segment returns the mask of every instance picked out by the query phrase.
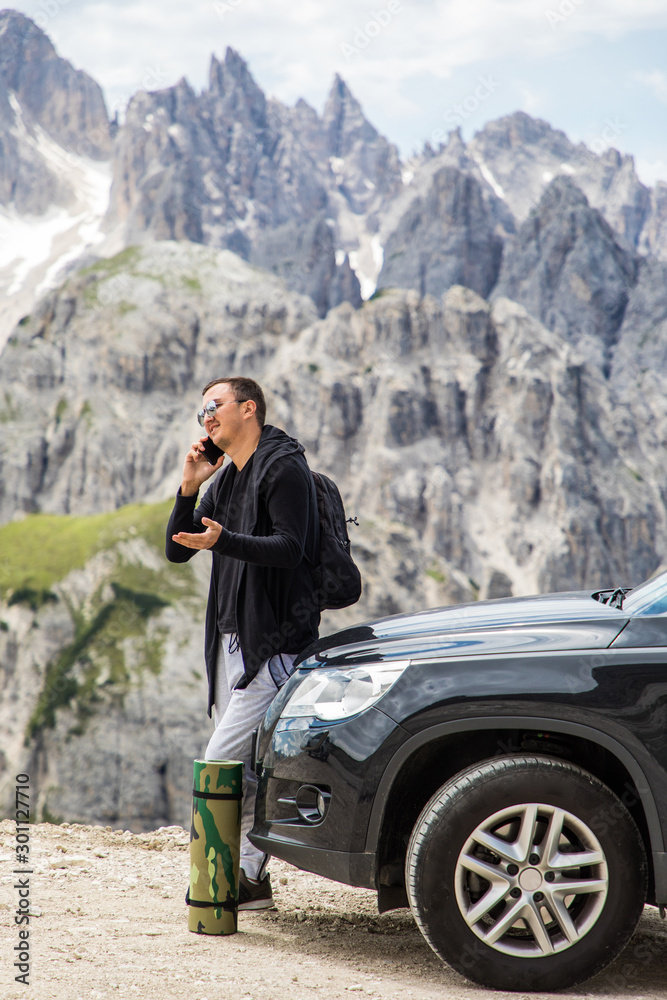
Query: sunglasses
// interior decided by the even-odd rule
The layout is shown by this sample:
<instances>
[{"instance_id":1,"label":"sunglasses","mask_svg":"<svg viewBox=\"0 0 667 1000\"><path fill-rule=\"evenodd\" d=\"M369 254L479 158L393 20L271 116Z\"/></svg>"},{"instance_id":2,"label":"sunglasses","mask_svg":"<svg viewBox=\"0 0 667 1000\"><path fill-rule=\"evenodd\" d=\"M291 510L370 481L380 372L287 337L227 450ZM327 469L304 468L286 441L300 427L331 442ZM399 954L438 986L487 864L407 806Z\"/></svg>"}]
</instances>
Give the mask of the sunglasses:
<instances>
[{"instance_id":1,"label":"sunglasses","mask_svg":"<svg viewBox=\"0 0 667 1000\"><path fill-rule=\"evenodd\" d=\"M240 403L248 401L245 399L237 400L233 399L220 402L213 400L209 401L203 408L198 411L197 417L199 423L203 428L206 416L213 417L219 407L223 406L227 403Z\"/></svg>"}]
</instances>

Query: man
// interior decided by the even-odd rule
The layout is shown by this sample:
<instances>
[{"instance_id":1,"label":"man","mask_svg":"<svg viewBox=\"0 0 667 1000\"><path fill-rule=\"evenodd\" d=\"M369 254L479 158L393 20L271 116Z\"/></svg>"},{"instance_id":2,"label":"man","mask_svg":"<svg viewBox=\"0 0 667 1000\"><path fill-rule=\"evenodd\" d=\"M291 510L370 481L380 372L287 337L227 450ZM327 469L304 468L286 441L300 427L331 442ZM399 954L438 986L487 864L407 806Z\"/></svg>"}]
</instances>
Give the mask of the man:
<instances>
[{"instance_id":1,"label":"man","mask_svg":"<svg viewBox=\"0 0 667 1000\"><path fill-rule=\"evenodd\" d=\"M185 562L201 549L210 549L213 554L205 633L205 655L208 678L208 712L214 711L215 730L206 749L205 759L242 759L245 773L242 815L239 909L258 909L273 906L269 876L265 872L266 857L246 837L253 824L257 779L250 766L252 735L277 692L289 676L295 656L318 636L319 612L312 598L313 582L309 567L319 560L319 525L315 490L302 445L279 429L265 424L266 405L261 387L253 379L231 377L213 380L204 389L199 421L212 441L232 460L223 468L224 454L212 466L203 453L205 437L193 443L185 459L182 480L167 529L166 556L172 562ZM197 507L199 487L219 472Z\"/></svg>"}]
</instances>

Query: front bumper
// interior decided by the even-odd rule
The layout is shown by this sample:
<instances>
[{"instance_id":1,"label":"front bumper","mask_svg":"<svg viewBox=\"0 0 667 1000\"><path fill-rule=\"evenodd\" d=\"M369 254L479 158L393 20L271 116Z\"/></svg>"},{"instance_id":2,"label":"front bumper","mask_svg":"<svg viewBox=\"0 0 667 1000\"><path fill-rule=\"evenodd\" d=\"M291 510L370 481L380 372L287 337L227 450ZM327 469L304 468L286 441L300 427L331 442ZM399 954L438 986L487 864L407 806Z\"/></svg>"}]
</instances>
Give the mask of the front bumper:
<instances>
[{"instance_id":1,"label":"front bumper","mask_svg":"<svg viewBox=\"0 0 667 1000\"><path fill-rule=\"evenodd\" d=\"M269 715L258 735L256 768L259 778L254 827L250 835L251 841L264 852L289 862L298 867L350 885L377 889L375 855L375 845L366 844L370 815L379 781L389 761L408 734L397 723L374 707L357 716L337 723L325 723L309 718L274 719ZM319 789L324 806L320 816L298 807L305 787L316 794Z\"/></svg>"}]
</instances>

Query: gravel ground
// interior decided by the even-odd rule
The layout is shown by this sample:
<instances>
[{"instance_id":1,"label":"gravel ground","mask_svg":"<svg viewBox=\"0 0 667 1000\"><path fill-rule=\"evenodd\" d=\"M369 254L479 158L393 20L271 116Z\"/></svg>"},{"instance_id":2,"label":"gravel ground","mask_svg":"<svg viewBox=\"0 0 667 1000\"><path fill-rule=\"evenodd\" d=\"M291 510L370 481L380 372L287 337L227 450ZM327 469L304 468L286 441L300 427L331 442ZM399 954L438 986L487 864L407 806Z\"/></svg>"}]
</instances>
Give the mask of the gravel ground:
<instances>
[{"instance_id":1,"label":"gravel ground","mask_svg":"<svg viewBox=\"0 0 667 1000\"><path fill-rule=\"evenodd\" d=\"M276 909L239 915L239 933L225 937L200 936L188 932L184 894L188 878L189 834L177 826L139 835L100 827L44 824L31 826L29 986L14 982L14 963L19 931L13 920L19 898L15 883L15 824L8 820L0 824L0 996L3 1000L104 998L177 1000L308 1000L322 996L330 1000L349 1000L354 995L391 1000L470 1000L489 997L521 1000L522 994L494 993L475 987L440 962L424 942L407 909L378 916L373 892L342 886L274 860L271 869ZM607 999L667 998L667 926L655 910L647 907L635 937L616 962L593 980L562 995L574 998L593 997ZM533 999L554 994L529 994Z\"/></svg>"}]
</instances>

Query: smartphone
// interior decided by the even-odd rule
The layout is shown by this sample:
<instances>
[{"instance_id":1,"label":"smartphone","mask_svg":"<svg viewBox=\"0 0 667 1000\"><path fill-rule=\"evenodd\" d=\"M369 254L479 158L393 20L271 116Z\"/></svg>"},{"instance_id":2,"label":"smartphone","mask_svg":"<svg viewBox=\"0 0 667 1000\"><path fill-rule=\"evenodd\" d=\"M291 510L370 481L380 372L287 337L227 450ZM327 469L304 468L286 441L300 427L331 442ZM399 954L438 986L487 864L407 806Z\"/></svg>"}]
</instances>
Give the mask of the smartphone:
<instances>
[{"instance_id":1,"label":"smartphone","mask_svg":"<svg viewBox=\"0 0 667 1000\"><path fill-rule=\"evenodd\" d=\"M204 454L210 464L215 465L220 457L224 455L224 451L217 446L209 437L202 444Z\"/></svg>"}]
</instances>

